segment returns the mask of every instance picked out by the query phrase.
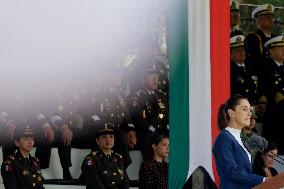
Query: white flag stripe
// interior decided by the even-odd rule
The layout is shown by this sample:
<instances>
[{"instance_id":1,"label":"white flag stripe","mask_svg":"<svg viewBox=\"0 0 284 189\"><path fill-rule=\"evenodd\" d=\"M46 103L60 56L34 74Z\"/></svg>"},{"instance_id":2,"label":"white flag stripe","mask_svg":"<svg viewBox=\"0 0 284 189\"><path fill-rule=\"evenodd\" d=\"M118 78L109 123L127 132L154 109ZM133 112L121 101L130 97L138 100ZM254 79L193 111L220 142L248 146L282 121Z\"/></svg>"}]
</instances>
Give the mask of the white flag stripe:
<instances>
[{"instance_id":1,"label":"white flag stripe","mask_svg":"<svg viewBox=\"0 0 284 189\"><path fill-rule=\"evenodd\" d=\"M188 4L188 11L189 17L188 21L189 55L189 123L189 142L190 146L189 159L189 170L188 175L189 177L198 166L204 166L213 179L211 144L211 85L210 62L210 0L196 1L190 0Z\"/></svg>"}]
</instances>

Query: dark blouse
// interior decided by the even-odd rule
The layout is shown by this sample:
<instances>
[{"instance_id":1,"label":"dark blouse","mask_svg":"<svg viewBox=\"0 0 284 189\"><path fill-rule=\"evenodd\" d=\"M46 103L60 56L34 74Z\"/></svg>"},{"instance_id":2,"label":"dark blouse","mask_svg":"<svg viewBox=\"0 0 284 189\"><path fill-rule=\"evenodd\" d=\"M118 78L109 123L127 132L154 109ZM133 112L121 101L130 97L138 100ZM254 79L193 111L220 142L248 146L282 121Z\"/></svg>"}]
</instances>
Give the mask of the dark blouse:
<instances>
[{"instance_id":1,"label":"dark blouse","mask_svg":"<svg viewBox=\"0 0 284 189\"><path fill-rule=\"evenodd\" d=\"M265 173L263 169L264 168L258 167L253 167L253 173L254 173L258 175L266 177ZM277 170L272 167L269 168L269 169L272 175L273 176L279 175L278 174Z\"/></svg>"},{"instance_id":2,"label":"dark blouse","mask_svg":"<svg viewBox=\"0 0 284 189\"><path fill-rule=\"evenodd\" d=\"M165 189L167 188L168 178L168 163L164 162L158 162L154 160L147 160L149 161L144 161L141 165L139 172L139 189Z\"/></svg>"}]
</instances>

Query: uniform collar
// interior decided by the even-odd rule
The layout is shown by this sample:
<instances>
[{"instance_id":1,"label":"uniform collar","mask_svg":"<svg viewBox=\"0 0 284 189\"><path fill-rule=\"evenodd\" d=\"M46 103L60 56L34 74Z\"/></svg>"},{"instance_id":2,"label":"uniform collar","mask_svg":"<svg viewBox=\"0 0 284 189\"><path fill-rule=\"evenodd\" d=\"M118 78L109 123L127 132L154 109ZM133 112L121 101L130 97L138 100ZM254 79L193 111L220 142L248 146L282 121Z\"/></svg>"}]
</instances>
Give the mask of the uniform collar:
<instances>
[{"instance_id":1,"label":"uniform collar","mask_svg":"<svg viewBox=\"0 0 284 189\"><path fill-rule=\"evenodd\" d=\"M278 67L283 66L283 62L282 64L279 62L274 60L274 61Z\"/></svg>"},{"instance_id":2,"label":"uniform collar","mask_svg":"<svg viewBox=\"0 0 284 189\"><path fill-rule=\"evenodd\" d=\"M239 67L245 67L245 64L243 63L237 63L235 64Z\"/></svg>"}]
</instances>

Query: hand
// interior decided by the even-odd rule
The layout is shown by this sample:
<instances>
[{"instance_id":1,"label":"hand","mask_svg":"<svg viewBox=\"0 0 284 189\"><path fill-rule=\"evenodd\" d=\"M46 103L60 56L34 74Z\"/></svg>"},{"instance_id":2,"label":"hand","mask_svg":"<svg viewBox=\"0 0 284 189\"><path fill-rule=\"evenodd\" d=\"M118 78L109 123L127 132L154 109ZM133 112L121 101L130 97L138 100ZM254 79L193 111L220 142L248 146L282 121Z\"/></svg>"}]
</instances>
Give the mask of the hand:
<instances>
[{"instance_id":1,"label":"hand","mask_svg":"<svg viewBox=\"0 0 284 189\"><path fill-rule=\"evenodd\" d=\"M62 128L62 143L67 146L70 145L73 137L73 133L67 125L63 125Z\"/></svg>"},{"instance_id":2,"label":"hand","mask_svg":"<svg viewBox=\"0 0 284 189\"><path fill-rule=\"evenodd\" d=\"M8 137L12 140L13 140L14 136L14 131L17 126L15 123L16 122L11 121L7 126L7 132L6 133Z\"/></svg>"},{"instance_id":3,"label":"hand","mask_svg":"<svg viewBox=\"0 0 284 189\"><path fill-rule=\"evenodd\" d=\"M127 139L128 145L130 148L134 148L135 144L136 146L137 141L136 132L132 130L133 131L129 131L127 136L129 137Z\"/></svg>"},{"instance_id":4,"label":"hand","mask_svg":"<svg viewBox=\"0 0 284 189\"><path fill-rule=\"evenodd\" d=\"M46 125L43 129L45 137L45 139L46 137L49 143L55 142L54 141L54 131L50 125L48 125L50 124Z\"/></svg>"}]
</instances>

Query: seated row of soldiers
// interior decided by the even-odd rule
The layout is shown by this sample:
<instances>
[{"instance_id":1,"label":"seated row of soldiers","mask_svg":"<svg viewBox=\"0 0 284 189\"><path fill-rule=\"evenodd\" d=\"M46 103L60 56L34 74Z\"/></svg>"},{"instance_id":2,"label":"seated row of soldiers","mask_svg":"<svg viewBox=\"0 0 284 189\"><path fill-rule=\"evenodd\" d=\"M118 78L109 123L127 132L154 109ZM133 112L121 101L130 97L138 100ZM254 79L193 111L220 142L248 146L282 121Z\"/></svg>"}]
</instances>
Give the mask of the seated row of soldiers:
<instances>
[{"instance_id":1,"label":"seated row of soldiers","mask_svg":"<svg viewBox=\"0 0 284 189\"><path fill-rule=\"evenodd\" d=\"M237 22L232 23L232 21L236 21L236 19L231 19L230 50L231 95L239 94L247 98L254 107L254 112L258 117L257 121L263 124L263 135L268 139L275 141L279 145L279 154L284 154L284 144L282 140L284 112L284 71L283 67L284 59L284 38L282 35L276 36L272 34L274 9L273 5L269 4L256 6L252 13L252 17L255 21L257 28L255 32L248 33L245 37L240 31L233 29ZM233 16L239 15L239 11L235 3L231 3L231 17Z\"/></svg>"},{"instance_id":2,"label":"seated row of soldiers","mask_svg":"<svg viewBox=\"0 0 284 189\"><path fill-rule=\"evenodd\" d=\"M142 83L140 89L131 94L127 95L125 90L121 87L122 81L122 73L119 68L115 67L105 69L101 77L102 83L93 89L87 88L90 91L82 90L69 98L63 97L63 94L56 94L54 98L50 95L43 93L35 97L29 95L22 97L17 105L13 106L16 100L11 100L11 95L8 91L6 96L2 95L0 99L1 113L0 112L1 134L1 143L3 147L3 157L4 161L14 150L13 139L13 132L19 122L23 122L31 127L35 134L35 144L37 148L35 155L39 160L42 169L48 168L50 159L51 147L58 147L58 151L63 171L63 178L69 179L72 178L68 169L72 165L71 158L71 147L97 149L95 134L99 125L109 123L114 125L116 134L116 143L114 147L114 151L122 155L124 164L126 169L130 165L131 161L129 153L129 149L136 149L141 150L144 159L151 159L151 137L157 133L163 133L168 134L169 125L168 112L168 96L167 92L158 89L161 74L155 62L146 65L140 70Z\"/></svg>"}]
</instances>

